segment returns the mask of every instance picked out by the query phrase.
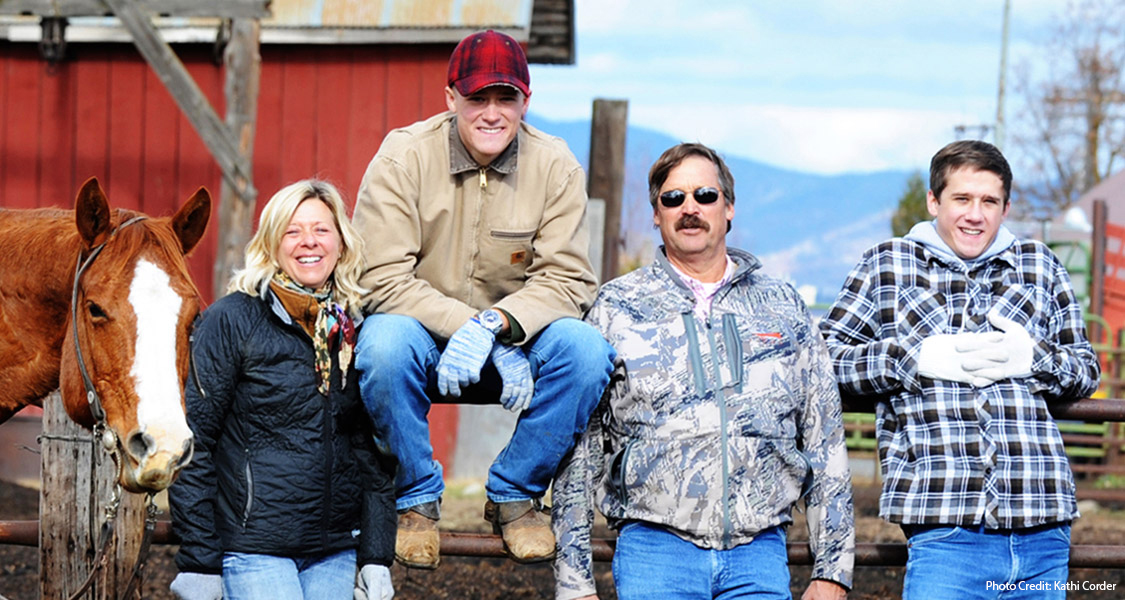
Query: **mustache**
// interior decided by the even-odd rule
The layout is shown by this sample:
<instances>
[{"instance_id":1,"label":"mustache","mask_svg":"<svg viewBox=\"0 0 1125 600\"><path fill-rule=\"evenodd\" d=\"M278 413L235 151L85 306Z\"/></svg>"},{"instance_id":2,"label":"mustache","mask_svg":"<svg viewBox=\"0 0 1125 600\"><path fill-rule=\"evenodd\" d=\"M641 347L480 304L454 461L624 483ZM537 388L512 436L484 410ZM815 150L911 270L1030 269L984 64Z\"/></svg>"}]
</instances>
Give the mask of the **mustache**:
<instances>
[{"instance_id":1,"label":"mustache","mask_svg":"<svg viewBox=\"0 0 1125 600\"><path fill-rule=\"evenodd\" d=\"M675 224L675 230L678 231L687 228L698 228L708 232L710 231L710 226L711 225L694 214L687 213L682 215Z\"/></svg>"}]
</instances>

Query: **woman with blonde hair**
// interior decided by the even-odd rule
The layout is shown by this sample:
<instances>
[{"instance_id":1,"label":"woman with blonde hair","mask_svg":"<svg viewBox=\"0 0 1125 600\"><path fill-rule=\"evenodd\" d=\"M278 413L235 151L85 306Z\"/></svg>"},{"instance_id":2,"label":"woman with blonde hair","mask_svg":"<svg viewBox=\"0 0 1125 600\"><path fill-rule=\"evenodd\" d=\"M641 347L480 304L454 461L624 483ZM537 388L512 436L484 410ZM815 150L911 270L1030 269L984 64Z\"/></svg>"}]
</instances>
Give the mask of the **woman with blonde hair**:
<instances>
[{"instance_id":1,"label":"woman with blonde hair","mask_svg":"<svg viewBox=\"0 0 1125 600\"><path fill-rule=\"evenodd\" d=\"M204 311L192 335L192 376L186 392L188 419L195 436L195 457L169 491L173 522L182 542L175 561L181 572L170 586L176 597L187 600L289 599L355 598L365 600L389 600L393 595L389 567L393 559L396 519L393 484L394 460L377 450L352 367L361 293L362 241L352 229L341 194L329 183L311 179L294 183L274 194L261 213L258 230L246 248L245 267L234 274L227 294Z\"/></svg>"}]
</instances>

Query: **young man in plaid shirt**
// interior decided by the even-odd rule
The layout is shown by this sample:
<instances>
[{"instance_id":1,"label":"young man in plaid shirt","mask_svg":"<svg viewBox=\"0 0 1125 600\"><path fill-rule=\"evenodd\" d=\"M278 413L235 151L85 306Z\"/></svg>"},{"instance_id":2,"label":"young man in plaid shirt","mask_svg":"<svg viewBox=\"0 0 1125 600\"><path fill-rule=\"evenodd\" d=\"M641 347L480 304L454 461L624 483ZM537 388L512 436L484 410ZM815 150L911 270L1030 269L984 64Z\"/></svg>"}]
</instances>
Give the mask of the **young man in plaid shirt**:
<instances>
[{"instance_id":1,"label":"young man in plaid shirt","mask_svg":"<svg viewBox=\"0 0 1125 600\"><path fill-rule=\"evenodd\" d=\"M1096 355L1087 339L1082 312L1063 264L1041 242L1017 240L1002 224L1010 208L1011 170L997 148L982 141L958 141L943 148L932 158L927 207L934 220L917 224L904 238L895 238L869 249L854 269L820 327L827 341L843 396L862 396L875 402L883 488L880 503L880 516L902 525L910 544L903 598L969 598L1065 598L1071 521L1078 516L1072 476L1059 432L1047 409L1050 403L1087 397L1096 390L1100 374Z\"/></svg>"}]
</instances>

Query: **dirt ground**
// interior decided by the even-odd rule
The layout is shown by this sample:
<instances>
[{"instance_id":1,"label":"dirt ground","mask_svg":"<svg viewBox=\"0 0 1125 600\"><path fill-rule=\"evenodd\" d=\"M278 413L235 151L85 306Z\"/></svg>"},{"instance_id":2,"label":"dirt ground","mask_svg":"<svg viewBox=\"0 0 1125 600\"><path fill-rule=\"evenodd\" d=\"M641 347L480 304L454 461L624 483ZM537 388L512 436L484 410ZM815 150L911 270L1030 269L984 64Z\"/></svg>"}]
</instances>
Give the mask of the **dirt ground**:
<instances>
[{"instance_id":1,"label":"dirt ground","mask_svg":"<svg viewBox=\"0 0 1125 600\"><path fill-rule=\"evenodd\" d=\"M443 557L441 567L435 571L410 570L397 565L391 570L398 600L524 600L553 598L553 573L549 564L525 566L503 559ZM36 548L0 545L0 596L9 600L34 600L38 598L38 552ZM1075 544L1125 544L1125 507L1104 508L1083 505L1084 516L1072 527ZM878 489L872 485L858 485L855 490L857 517L857 540L861 542L902 542L901 530L877 518ZM484 532L488 530L480 515L485 500L478 486L465 487L461 493L448 493L443 506L442 528L451 530ZM848 597L853 600L898 599L901 594L902 568L859 567L855 575L855 587ZM155 546L147 570L143 598L155 600L171 600L168 585L177 572L172 559L177 549L173 546ZM37 519L38 494L35 490L0 481L0 520ZM1115 582L1117 590L1108 592L1071 592L1070 598L1104 600L1125 598L1125 569L1084 569L1070 571L1070 581ZM597 563L598 586L601 600L616 600L609 563ZM793 597L799 598L808 582L809 567L795 566L791 568ZM799 522L789 529L790 540L808 539L803 523ZM596 535L612 535L607 530Z\"/></svg>"}]
</instances>

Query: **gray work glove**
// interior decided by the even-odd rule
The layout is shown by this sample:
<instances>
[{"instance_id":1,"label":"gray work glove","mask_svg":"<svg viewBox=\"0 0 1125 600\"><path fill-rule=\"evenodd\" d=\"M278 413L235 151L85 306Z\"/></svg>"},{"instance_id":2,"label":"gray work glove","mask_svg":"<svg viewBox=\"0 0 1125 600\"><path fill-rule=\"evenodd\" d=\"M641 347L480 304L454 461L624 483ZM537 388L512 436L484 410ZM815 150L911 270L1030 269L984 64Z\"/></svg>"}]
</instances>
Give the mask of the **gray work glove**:
<instances>
[{"instance_id":1,"label":"gray work glove","mask_svg":"<svg viewBox=\"0 0 1125 600\"><path fill-rule=\"evenodd\" d=\"M490 353L495 341L495 335L475 318L467 322L454 333L440 357L437 369L437 381L439 393L444 396L461 397L461 389L480 381L480 372Z\"/></svg>"},{"instance_id":2,"label":"gray work glove","mask_svg":"<svg viewBox=\"0 0 1125 600\"><path fill-rule=\"evenodd\" d=\"M517 347L497 343L492 350L491 357L494 365L503 380L503 388L500 398L501 404L509 411L518 414L529 406L533 396L534 384L528 359L524 351Z\"/></svg>"},{"instance_id":3,"label":"gray work glove","mask_svg":"<svg viewBox=\"0 0 1125 600\"><path fill-rule=\"evenodd\" d=\"M190 572L181 572L175 578L170 585L169 589L177 600L221 600L223 596L222 575Z\"/></svg>"},{"instance_id":4,"label":"gray work glove","mask_svg":"<svg viewBox=\"0 0 1125 600\"><path fill-rule=\"evenodd\" d=\"M958 351L961 355L963 368L973 376L973 385L980 387L1005 379L1027 377L1031 375L1035 343L1026 329L1014 321L1000 315L997 311L993 310L988 313L988 320L998 331L981 335L958 342Z\"/></svg>"},{"instance_id":5,"label":"gray work glove","mask_svg":"<svg viewBox=\"0 0 1125 600\"><path fill-rule=\"evenodd\" d=\"M391 579L391 575L388 567L380 565L369 564L362 567L357 574L355 587L353 593L353 600L391 600L394 596L394 591Z\"/></svg>"}]
</instances>

